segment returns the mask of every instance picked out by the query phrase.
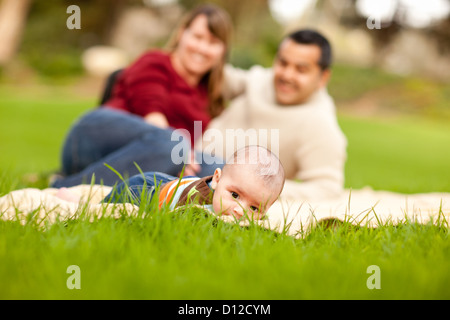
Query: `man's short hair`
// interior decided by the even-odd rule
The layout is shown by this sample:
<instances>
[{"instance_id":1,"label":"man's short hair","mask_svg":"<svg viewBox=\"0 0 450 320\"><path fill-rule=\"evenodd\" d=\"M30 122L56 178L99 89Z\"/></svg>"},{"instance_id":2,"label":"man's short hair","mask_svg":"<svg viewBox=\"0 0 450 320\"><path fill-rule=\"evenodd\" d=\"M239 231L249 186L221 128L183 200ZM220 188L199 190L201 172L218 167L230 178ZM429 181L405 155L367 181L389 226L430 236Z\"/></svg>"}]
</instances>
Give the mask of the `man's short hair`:
<instances>
[{"instance_id":1,"label":"man's short hair","mask_svg":"<svg viewBox=\"0 0 450 320\"><path fill-rule=\"evenodd\" d=\"M311 29L303 29L291 33L286 36L285 39L290 39L299 44L312 45L316 45L320 48L321 52L321 56L319 60L318 64L322 70L326 70L331 67L332 59L332 51L331 46L329 42L323 35L316 31Z\"/></svg>"}]
</instances>

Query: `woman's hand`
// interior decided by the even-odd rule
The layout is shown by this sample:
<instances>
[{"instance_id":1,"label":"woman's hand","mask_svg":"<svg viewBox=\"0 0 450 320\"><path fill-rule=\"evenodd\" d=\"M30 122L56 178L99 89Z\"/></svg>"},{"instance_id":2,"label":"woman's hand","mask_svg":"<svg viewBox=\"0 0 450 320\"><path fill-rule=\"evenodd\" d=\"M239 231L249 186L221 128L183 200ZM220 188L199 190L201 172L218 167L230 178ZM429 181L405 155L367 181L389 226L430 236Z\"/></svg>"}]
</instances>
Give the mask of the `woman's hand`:
<instances>
[{"instance_id":1,"label":"woman's hand","mask_svg":"<svg viewBox=\"0 0 450 320\"><path fill-rule=\"evenodd\" d=\"M184 169L183 176L197 176L198 172L200 172L201 168L200 164L197 163L195 159L195 152L192 150L190 154L190 159L188 163L186 165Z\"/></svg>"},{"instance_id":2,"label":"woman's hand","mask_svg":"<svg viewBox=\"0 0 450 320\"><path fill-rule=\"evenodd\" d=\"M144 118L146 122L153 125L164 129L169 127L167 119L162 113L158 112L154 112L146 115ZM184 169L183 176L196 176L201 169L201 165L197 163L195 159L195 152L193 149L190 153L190 157ZM180 171L179 175L182 173Z\"/></svg>"},{"instance_id":3,"label":"woman's hand","mask_svg":"<svg viewBox=\"0 0 450 320\"><path fill-rule=\"evenodd\" d=\"M164 114L163 114L159 112L154 112L147 114L144 118L144 120L148 123L153 125L164 129L165 128L169 127L169 124L167 119Z\"/></svg>"}]
</instances>

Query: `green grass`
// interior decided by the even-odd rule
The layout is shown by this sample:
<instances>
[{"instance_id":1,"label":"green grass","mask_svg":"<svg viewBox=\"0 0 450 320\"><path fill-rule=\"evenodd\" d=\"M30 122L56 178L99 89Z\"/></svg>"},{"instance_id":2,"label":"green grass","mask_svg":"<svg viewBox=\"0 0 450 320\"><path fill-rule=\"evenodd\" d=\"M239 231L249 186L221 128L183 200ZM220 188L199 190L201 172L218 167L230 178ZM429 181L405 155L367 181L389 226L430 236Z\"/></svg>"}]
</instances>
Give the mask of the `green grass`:
<instances>
[{"instance_id":1,"label":"green grass","mask_svg":"<svg viewBox=\"0 0 450 320\"><path fill-rule=\"evenodd\" d=\"M21 225L17 222L0 221L0 299L302 299L450 299L450 245L447 221L435 226L407 222L399 226L387 224L377 229L357 228L345 224L330 228L320 225L300 240L253 226L245 228L216 221L193 210L176 216L154 210L146 218L104 218L91 223L85 219L57 223L44 230L32 223ZM357 189L369 185L374 188L409 193L438 191L450 192L450 129L444 120L414 116L398 118L361 118L340 114L339 122L349 141L345 187ZM45 174L58 168L60 147L69 126L79 115L95 105L96 96L79 96L66 89L22 89L4 85L0 90L0 196L14 189L30 186L45 187ZM80 290L67 288L67 268L73 264L81 267ZM370 275L366 269L373 264L379 266L381 289L368 290L366 282ZM383 82L378 78L366 85L371 88ZM29 178L32 173L38 173L37 182Z\"/></svg>"},{"instance_id":2,"label":"green grass","mask_svg":"<svg viewBox=\"0 0 450 320\"><path fill-rule=\"evenodd\" d=\"M365 109L374 105L378 112L385 114L399 113L404 114L412 114L437 119L450 119L450 110L449 106L450 94L450 86L446 83L438 82L424 77L414 76L408 77L387 73L375 68L359 68L346 65L336 64L332 70L333 73L328 88L329 92L334 98L338 105L359 102L357 109Z\"/></svg>"},{"instance_id":3,"label":"green grass","mask_svg":"<svg viewBox=\"0 0 450 320\"><path fill-rule=\"evenodd\" d=\"M348 160L346 164L346 187L357 189L368 185L375 189L388 190L405 193L438 192L450 192L450 127L446 121L431 120L415 117L411 117L396 119L363 119L341 116L340 124L348 139Z\"/></svg>"},{"instance_id":4,"label":"green grass","mask_svg":"<svg viewBox=\"0 0 450 320\"><path fill-rule=\"evenodd\" d=\"M255 226L245 228L223 223L217 223L210 217L199 216L191 211L177 217L155 213L145 219L105 219L92 223L81 221L56 224L44 232L30 225L21 226L14 222L0 222L0 276L2 287L0 298L5 299L241 299L449 299L450 276L448 272L450 245L447 230L431 226L408 224L397 227L387 225L375 230L365 228L357 229L342 226L334 230L318 227L305 239L297 240L285 235L262 230ZM80 290L68 290L66 283L68 278L67 267L77 265L80 269ZM366 284L368 277L367 268L372 265L380 266L380 289L369 290Z\"/></svg>"},{"instance_id":5,"label":"green grass","mask_svg":"<svg viewBox=\"0 0 450 320\"><path fill-rule=\"evenodd\" d=\"M13 170L19 174L47 171L58 169L60 160L59 155L62 143L70 125L79 115L95 105L95 100L91 97L80 97L63 88L57 88L52 90L45 86L33 88L24 87L0 86L0 128L0 168L4 170L8 169Z\"/></svg>"}]
</instances>

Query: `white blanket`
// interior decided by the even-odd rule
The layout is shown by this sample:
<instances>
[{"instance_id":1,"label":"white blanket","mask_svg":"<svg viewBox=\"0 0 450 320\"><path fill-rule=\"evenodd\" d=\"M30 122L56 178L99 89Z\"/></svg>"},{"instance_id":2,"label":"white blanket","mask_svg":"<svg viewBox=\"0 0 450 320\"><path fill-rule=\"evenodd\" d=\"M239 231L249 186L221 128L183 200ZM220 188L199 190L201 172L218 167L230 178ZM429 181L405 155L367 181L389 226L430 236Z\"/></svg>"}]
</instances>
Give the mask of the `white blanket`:
<instances>
[{"instance_id":1,"label":"white blanket","mask_svg":"<svg viewBox=\"0 0 450 320\"><path fill-rule=\"evenodd\" d=\"M281 200L276 202L270 209L268 214L272 229L282 230L289 224L288 233L292 235L301 236L319 221L330 219L336 219L349 222L355 225L370 227L388 224L397 224L407 222L415 222L423 224L430 223L438 223L447 227L450 222L450 193L403 194L385 191L375 191L369 188L358 190L347 190L338 198L315 202L308 202Z\"/></svg>"},{"instance_id":2,"label":"white blanket","mask_svg":"<svg viewBox=\"0 0 450 320\"><path fill-rule=\"evenodd\" d=\"M375 191L368 188L358 190L346 190L341 197L324 201L311 202L280 199L270 208L266 219L258 222L262 226L297 237L303 236L319 221L332 218L358 225L372 227L387 223L397 224L409 221L420 223L442 223L447 227L450 220L450 193L427 193L410 195L384 191ZM0 198L0 215L3 220L19 220L22 224L32 219L36 223L43 226L51 224L57 221L78 218L82 215L87 215L89 220L100 218L106 216L118 217L122 215L139 215L139 208L131 204L100 204L101 200L110 192L111 188L97 185L80 185L69 189L83 197L79 203L65 201L55 196L57 190L52 188L41 190L31 188L13 191ZM228 222L234 221L229 217L219 217ZM249 222L241 221L241 225L245 225Z\"/></svg>"}]
</instances>

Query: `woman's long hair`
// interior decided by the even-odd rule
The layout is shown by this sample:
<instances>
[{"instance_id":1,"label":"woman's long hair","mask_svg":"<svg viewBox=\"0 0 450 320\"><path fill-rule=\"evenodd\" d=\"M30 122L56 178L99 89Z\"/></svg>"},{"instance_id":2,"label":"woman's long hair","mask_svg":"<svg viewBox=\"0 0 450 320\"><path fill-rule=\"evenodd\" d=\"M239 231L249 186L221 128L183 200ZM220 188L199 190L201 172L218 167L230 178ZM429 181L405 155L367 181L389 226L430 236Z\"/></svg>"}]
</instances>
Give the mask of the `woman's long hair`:
<instances>
[{"instance_id":1,"label":"woman's long hair","mask_svg":"<svg viewBox=\"0 0 450 320\"><path fill-rule=\"evenodd\" d=\"M224 110L224 100L222 95L223 77L223 69L228 58L230 41L232 30L232 25L231 20L227 12L221 8L211 4L198 6L188 13L181 22L180 26L175 30L166 47L172 52L175 50L178 44L179 35L180 31L188 28L198 15L203 15L207 17L209 31L220 40L224 43L225 51L220 63L214 67L202 78L201 82L205 84L208 90L209 104L209 112L212 118L217 116Z\"/></svg>"}]
</instances>

